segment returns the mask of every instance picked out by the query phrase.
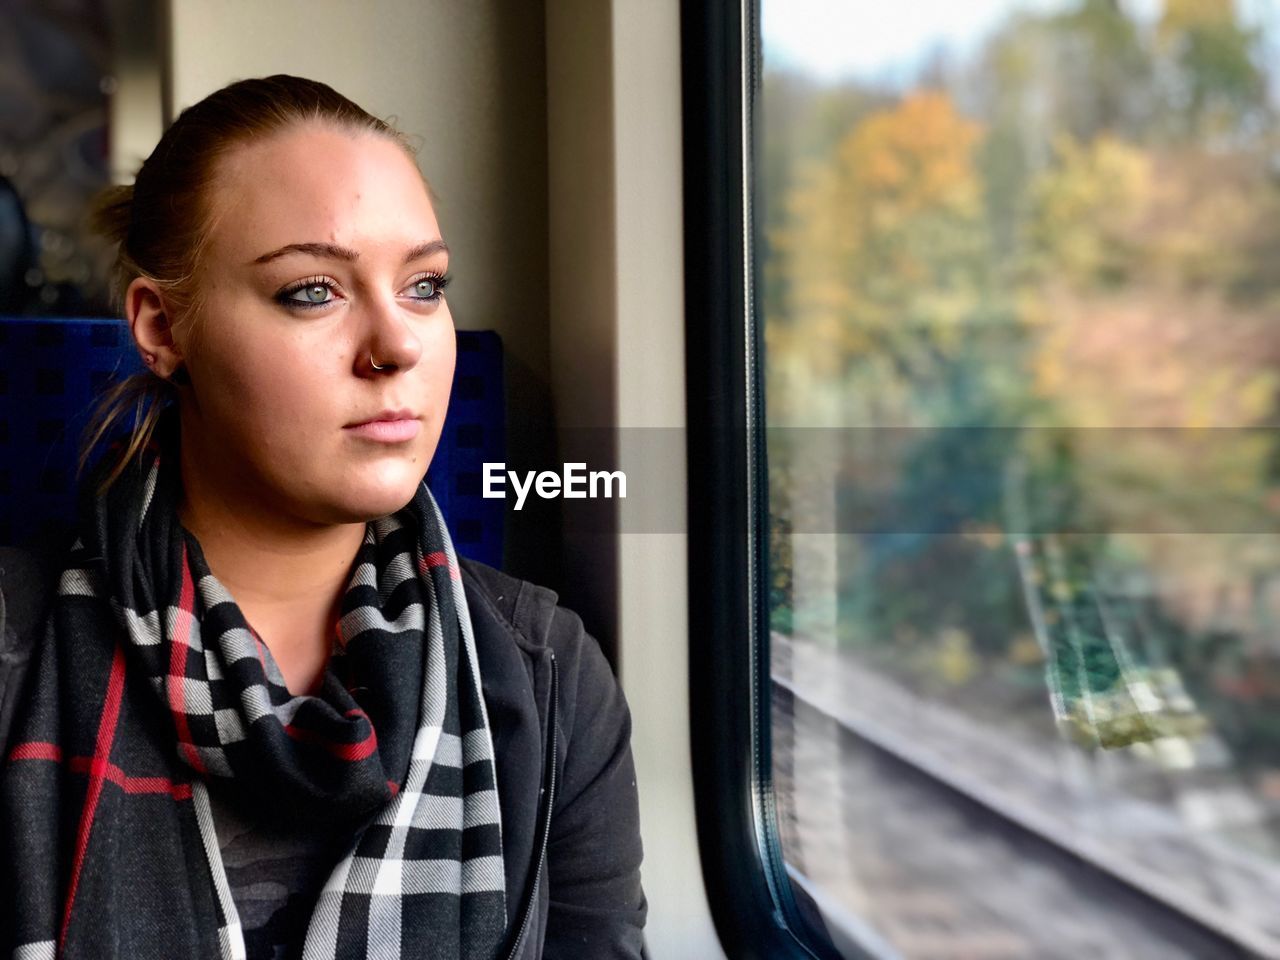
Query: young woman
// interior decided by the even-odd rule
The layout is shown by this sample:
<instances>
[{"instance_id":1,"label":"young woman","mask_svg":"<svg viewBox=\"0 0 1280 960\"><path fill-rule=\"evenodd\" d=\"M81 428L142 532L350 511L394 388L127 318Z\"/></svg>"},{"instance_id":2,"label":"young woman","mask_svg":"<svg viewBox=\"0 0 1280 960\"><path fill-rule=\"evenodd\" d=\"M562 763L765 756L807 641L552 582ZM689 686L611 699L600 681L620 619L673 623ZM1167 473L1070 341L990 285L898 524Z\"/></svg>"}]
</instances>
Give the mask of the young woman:
<instances>
[{"instance_id":1,"label":"young woman","mask_svg":"<svg viewBox=\"0 0 1280 960\"><path fill-rule=\"evenodd\" d=\"M443 426L454 363L454 328L444 293L449 257L426 186L401 135L322 83L277 75L231 84L180 114L129 186L112 189L97 217L116 244L124 314L150 373L117 396L117 412L146 397L149 412L100 477L30 661L0 778L0 943L13 958L640 957L644 916L636 794L626 704L597 646L550 592L458 558L423 478Z\"/></svg>"}]
</instances>

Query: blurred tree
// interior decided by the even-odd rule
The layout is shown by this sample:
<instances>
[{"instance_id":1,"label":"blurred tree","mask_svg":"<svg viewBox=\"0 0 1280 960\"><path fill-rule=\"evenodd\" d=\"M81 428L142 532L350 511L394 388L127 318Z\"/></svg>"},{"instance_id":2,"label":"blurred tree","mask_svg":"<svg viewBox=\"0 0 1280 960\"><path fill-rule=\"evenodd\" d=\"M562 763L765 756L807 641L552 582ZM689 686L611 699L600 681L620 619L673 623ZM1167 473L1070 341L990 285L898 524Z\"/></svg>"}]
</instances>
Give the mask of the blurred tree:
<instances>
[{"instance_id":1,"label":"blurred tree","mask_svg":"<svg viewBox=\"0 0 1280 960\"><path fill-rule=\"evenodd\" d=\"M1084 145L1064 134L1055 143L1057 162L1032 183L1026 232L1028 262L1035 277L1051 277L1075 289L1114 288L1126 282L1133 275L1135 235L1140 218L1145 213L1151 188L1149 156L1111 136L1102 135Z\"/></svg>"},{"instance_id":2,"label":"blurred tree","mask_svg":"<svg viewBox=\"0 0 1280 960\"><path fill-rule=\"evenodd\" d=\"M1166 0L1157 28L1157 46L1169 65L1166 75L1170 108L1165 115L1179 134L1200 141L1232 140L1254 125L1268 113L1266 74L1261 62L1260 31L1240 25L1234 0Z\"/></svg>"},{"instance_id":3,"label":"blurred tree","mask_svg":"<svg viewBox=\"0 0 1280 960\"><path fill-rule=\"evenodd\" d=\"M1039 74L1053 83L1056 104L1054 129L1087 140L1100 134L1131 135L1143 130L1150 115L1149 95L1153 69L1136 24L1117 0L1083 0L1076 9L1046 18L1052 61L1040 66Z\"/></svg>"},{"instance_id":4,"label":"blurred tree","mask_svg":"<svg viewBox=\"0 0 1280 960\"><path fill-rule=\"evenodd\" d=\"M962 324L978 315L989 299L989 249L973 155L981 128L959 114L946 94L925 92L911 95L896 106L870 114L847 133L828 157L806 163L787 197L785 222L772 234L772 256L789 278L787 301L779 306L790 322L769 327L770 350L787 364L771 366L770 401L783 417L817 403L826 423L869 422L857 409L868 401L877 412L870 422L885 423L910 415L910 390L958 342Z\"/></svg>"},{"instance_id":5,"label":"blurred tree","mask_svg":"<svg viewBox=\"0 0 1280 960\"><path fill-rule=\"evenodd\" d=\"M767 135L761 139L759 160L756 169L760 255L763 265L763 310L771 326L787 327L791 320L789 308L793 278L772 249L773 239L787 221L787 200L800 169L830 157L841 139L866 115L891 103L892 97L851 82L824 84L797 73L768 69L766 60L759 121Z\"/></svg>"},{"instance_id":6,"label":"blurred tree","mask_svg":"<svg viewBox=\"0 0 1280 960\"><path fill-rule=\"evenodd\" d=\"M839 478L840 537L838 635L858 656L910 681L956 684L954 694L999 710L1031 692L1045 654L1065 700L1101 697L1100 739L1116 744L1158 734L1133 726L1122 692L1125 663L1138 684L1154 684L1167 667L1247 764L1274 766L1280 649L1272 624L1280 621L1280 540L1269 534L1280 508L1280 447L1269 431L1219 430L1280 423L1280 271L1280 166L1263 35L1243 23L1233 0L1167 0L1155 21L1131 17L1117 0L1080 0L1062 12L1012 14L968 64L922 50L915 93L766 74L762 154L766 394L770 425L856 426L856 449ZM1052 576L1041 539L1038 589L1051 592L1060 622L1030 639L1024 587L997 522L1016 462L1034 531L1098 531L1098 536L1059 538L1061 568ZM791 570L796 531L814 528L802 497L787 489L770 528L774 627L804 633ZM794 465L771 457L770 485L800 489Z\"/></svg>"},{"instance_id":7,"label":"blurred tree","mask_svg":"<svg viewBox=\"0 0 1280 960\"><path fill-rule=\"evenodd\" d=\"M1145 134L1153 114L1154 64L1138 25L1115 0L1083 0L1076 7L1050 14L1016 13L992 34L969 70L963 84L965 106L990 127L997 140L1007 136L1016 140L1033 171L1047 165L1052 141L1065 134L1085 142L1102 133L1137 139Z\"/></svg>"}]
</instances>

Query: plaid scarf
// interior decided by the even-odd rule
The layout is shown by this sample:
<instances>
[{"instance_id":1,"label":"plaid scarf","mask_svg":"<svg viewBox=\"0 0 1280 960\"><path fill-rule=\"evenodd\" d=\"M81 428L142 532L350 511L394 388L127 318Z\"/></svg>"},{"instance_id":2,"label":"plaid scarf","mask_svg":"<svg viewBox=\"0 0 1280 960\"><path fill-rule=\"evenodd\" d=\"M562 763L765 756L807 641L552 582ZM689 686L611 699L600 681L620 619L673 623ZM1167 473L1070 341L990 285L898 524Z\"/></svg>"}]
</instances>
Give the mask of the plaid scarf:
<instances>
[{"instance_id":1,"label":"plaid scarf","mask_svg":"<svg viewBox=\"0 0 1280 960\"><path fill-rule=\"evenodd\" d=\"M244 958L245 948L222 864L205 782L215 777L228 782L233 800L270 819L353 835L354 846L331 873L310 920L304 958L489 958L500 946L506 923L505 884L494 761L469 614L450 537L424 484L404 511L369 524L345 595L328 671L316 696L292 696L272 656L207 566L198 543L176 518L180 484L175 447L168 445L123 476L94 508L88 533L76 544L63 575L0 783L1 933L16 958Z\"/></svg>"}]
</instances>

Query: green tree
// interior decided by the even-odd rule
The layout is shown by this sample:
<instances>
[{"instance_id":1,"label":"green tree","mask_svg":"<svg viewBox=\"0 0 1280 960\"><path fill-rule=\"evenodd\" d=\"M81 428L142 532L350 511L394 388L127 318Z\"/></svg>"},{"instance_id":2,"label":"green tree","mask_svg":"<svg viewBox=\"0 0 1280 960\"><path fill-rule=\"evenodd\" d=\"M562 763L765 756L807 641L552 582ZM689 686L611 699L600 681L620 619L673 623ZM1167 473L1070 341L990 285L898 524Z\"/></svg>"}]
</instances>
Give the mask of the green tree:
<instances>
[{"instance_id":1,"label":"green tree","mask_svg":"<svg viewBox=\"0 0 1280 960\"><path fill-rule=\"evenodd\" d=\"M1251 122L1256 122L1268 112L1266 75L1261 63L1260 32L1240 25L1234 0L1167 0L1157 30L1158 47L1168 64L1169 117L1176 122L1176 132L1200 141L1228 139L1240 133Z\"/></svg>"}]
</instances>

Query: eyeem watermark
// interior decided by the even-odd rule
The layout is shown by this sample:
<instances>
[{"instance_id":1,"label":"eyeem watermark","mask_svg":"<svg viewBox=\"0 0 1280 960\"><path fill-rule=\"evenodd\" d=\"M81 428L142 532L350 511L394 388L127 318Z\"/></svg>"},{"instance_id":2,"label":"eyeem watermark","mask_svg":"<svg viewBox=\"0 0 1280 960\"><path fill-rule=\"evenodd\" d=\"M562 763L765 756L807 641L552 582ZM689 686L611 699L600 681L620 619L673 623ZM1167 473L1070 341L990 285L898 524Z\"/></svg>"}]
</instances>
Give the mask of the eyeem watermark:
<instances>
[{"instance_id":1,"label":"eyeem watermark","mask_svg":"<svg viewBox=\"0 0 1280 960\"><path fill-rule=\"evenodd\" d=\"M516 494L515 511L521 510L529 493L533 491L542 499L554 499L562 496L567 499L626 498L626 477L623 471L587 471L585 462L564 463L560 474L552 471L527 471L523 478L515 471L507 471L505 463L486 462L484 466L483 498L506 498L505 484L509 481Z\"/></svg>"}]
</instances>

